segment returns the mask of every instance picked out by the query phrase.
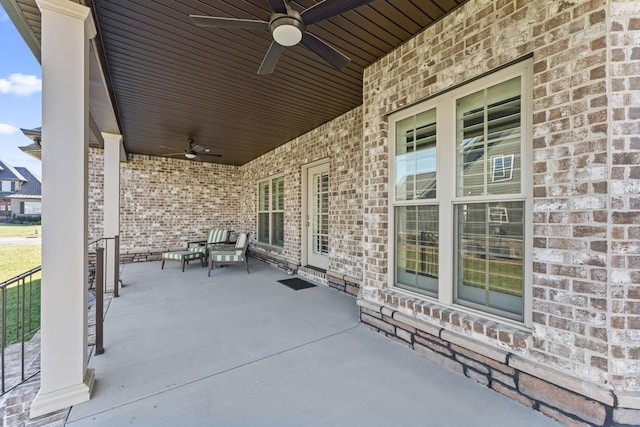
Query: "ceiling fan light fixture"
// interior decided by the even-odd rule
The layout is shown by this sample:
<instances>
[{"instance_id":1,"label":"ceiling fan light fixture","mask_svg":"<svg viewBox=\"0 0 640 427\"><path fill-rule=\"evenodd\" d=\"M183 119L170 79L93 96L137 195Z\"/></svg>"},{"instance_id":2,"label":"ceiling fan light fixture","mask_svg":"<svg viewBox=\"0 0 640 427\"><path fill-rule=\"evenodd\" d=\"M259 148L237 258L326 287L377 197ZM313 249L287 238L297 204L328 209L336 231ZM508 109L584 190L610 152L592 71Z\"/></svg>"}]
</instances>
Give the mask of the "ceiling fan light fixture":
<instances>
[{"instance_id":1,"label":"ceiling fan light fixture","mask_svg":"<svg viewBox=\"0 0 640 427\"><path fill-rule=\"evenodd\" d=\"M197 155L193 153L189 152L187 152L186 154L185 152L185 157L189 159L193 159L196 158Z\"/></svg>"},{"instance_id":2,"label":"ceiling fan light fixture","mask_svg":"<svg viewBox=\"0 0 640 427\"><path fill-rule=\"evenodd\" d=\"M294 17L288 15L285 15L274 18L270 23L270 27L273 39L282 46L293 46L299 43L302 39L304 28L303 23Z\"/></svg>"}]
</instances>

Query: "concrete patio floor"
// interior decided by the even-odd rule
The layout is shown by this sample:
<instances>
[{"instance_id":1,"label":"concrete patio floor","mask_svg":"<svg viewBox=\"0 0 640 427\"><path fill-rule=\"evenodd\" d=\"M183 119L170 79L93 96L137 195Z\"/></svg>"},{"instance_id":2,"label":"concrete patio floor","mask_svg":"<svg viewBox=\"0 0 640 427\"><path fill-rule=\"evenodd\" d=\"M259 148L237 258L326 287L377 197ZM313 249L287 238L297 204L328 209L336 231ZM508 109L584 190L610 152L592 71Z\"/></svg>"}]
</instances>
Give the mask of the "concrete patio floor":
<instances>
[{"instance_id":1,"label":"concrete patio floor","mask_svg":"<svg viewBox=\"0 0 640 427\"><path fill-rule=\"evenodd\" d=\"M68 426L116 426L128 424L144 426L458 426L559 426L556 422L465 377L447 370L403 346L387 339L359 324L355 298L322 286L295 291L276 281L288 278L285 272L250 259L252 273L248 275L242 266L216 269L210 279L198 263L189 264L182 274L179 263L167 263L162 271L159 262L128 264L123 273L124 287L120 298L112 300L105 322L105 354L91 357L90 367L95 369L97 379L93 397L90 401L73 407L67 421Z\"/></svg>"}]
</instances>

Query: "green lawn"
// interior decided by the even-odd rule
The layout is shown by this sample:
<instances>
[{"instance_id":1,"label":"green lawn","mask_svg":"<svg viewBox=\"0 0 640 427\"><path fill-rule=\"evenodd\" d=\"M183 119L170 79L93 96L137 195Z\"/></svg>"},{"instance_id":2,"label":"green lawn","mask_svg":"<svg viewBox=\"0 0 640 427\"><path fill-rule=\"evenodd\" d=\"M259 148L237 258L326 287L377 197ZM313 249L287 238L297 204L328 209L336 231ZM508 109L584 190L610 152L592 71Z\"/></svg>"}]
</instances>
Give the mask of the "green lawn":
<instances>
[{"instance_id":1,"label":"green lawn","mask_svg":"<svg viewBox=\"0 0 640 427\"><path fill-rule=\"evenodd\" d=\"M41 265L41 245L35 244L20 244L4 245L0 244L0 283L12 278L31 269Z\"/></svg>"},{"instance_id":2,"label":"green lawn","mask_svg":"<svg viewBox=\"0 0 640 427\"><path fill-rule=\"evenodd\" d=\"M10 224L0 224L0 237L39 237L41 234L41 225L32 225Z\"/></svg>"},{"instance_id":3,"label":"green lawn","mask_svg":"<svg viewBox=\"0 0 640 427\"><path fill-rule=\"evenodd\" d=\"M466 285L511 295L522 296L523 290L521 260L499 259L484 259L467 256L463 258L462 279ZM415 272L434 277L438 277L438 251L431 248L417 248L413 245L404 245L400 244L397 252L403 256L400 262L400 268L404 268L408 271Z\"/></svg>"},{"instance_id":4,"label":"green lawn","mask_svg":"<svg viewBox=\"0 0 640 427\"><path fill-rule=\"evenodd\" d=\"M32 276L33 283L26 280L24 286L21 282L6 289L6 315L7 345L20 341L22 329L21 308L22 304L26 303L24 331L26 340L30 339L40 326L40 272ZM41 244L0 244L0 283L10 279L41 265ZM27 225L0 224L0 237L22 237L39 236L41 232L41 226ZM2 309L0 305L0 325L3 321ZM2 303L2 295L0 295L0 303Z\"/></svg>"},{"instance_id":5,"label":"green lawn","mask_svg":"<svg viewBox=\"0 0 640 427\"><path fill-rule=\"evenodd\" d=\"M7 310L6 316L7 328L7 345L20 342L22 330L19 326L22 322L20 309L23 303L26 303L24 325L25 337L25 341L30 340L40 327L40 279L36 279L31 283L26 279L24 286L21 282L18 286L9 287L6 291L6 296L7 300L6 304ZM0 317L0 325L4 319ZM0 303L2 297L0 294Z\"/></svg>"},{"instance_id":6,"label":"green lawn","mask_svg":"<svg viewBox=\"0 0 640 427\"><path fill-rule=\"evenodd\" d=\"M518 260L488 260L469 257L465 257L463 261L463 279L466 285L517 296L522 296L523 287L522 282L522 263Z\"/></svg>"}]
</instances>

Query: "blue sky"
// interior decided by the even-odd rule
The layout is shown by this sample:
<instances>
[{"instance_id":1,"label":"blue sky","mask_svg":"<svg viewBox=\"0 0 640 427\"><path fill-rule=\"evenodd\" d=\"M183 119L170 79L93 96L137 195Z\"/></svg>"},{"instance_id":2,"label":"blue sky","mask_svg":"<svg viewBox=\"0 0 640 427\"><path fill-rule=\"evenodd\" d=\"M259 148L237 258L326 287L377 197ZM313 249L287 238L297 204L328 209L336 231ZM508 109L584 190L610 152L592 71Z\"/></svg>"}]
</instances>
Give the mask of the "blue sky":
<instances>
[{"instance_id":1,"label":"blue sky","mask_svg":"<svg viewBox=\"0 0 640 427\"><path fill-rule=\"evenodd\" d=\"M21 133L20 128L30 129L41 126L41 67L21 37L2 7L0 5L0 158L12 165L26 167L35 174L41 177L41 162L19 150L18 146L29 145L32 141Z\"/></svg>"}]
</instances>

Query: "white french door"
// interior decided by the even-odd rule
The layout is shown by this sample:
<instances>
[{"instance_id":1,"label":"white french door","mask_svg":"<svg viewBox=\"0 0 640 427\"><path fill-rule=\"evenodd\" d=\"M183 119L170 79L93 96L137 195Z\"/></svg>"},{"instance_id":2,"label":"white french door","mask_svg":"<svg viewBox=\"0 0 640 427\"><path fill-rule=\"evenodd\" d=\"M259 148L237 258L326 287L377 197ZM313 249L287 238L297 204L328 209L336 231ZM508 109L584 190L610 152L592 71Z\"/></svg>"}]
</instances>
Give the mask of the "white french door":
<instances>
[{"instance_id":1,"label":"white french door","mask_svg":"<svg viewBox=\"0 0 640 427\"><path fill-rule=\"evenodd\" d=\"M314 267L326 270L329 264L328 260L329 248L329 163L325 163L307 168L306 180L307 184L306 195L306 244L307 264Z\"/></svg>"}]
</instances>

